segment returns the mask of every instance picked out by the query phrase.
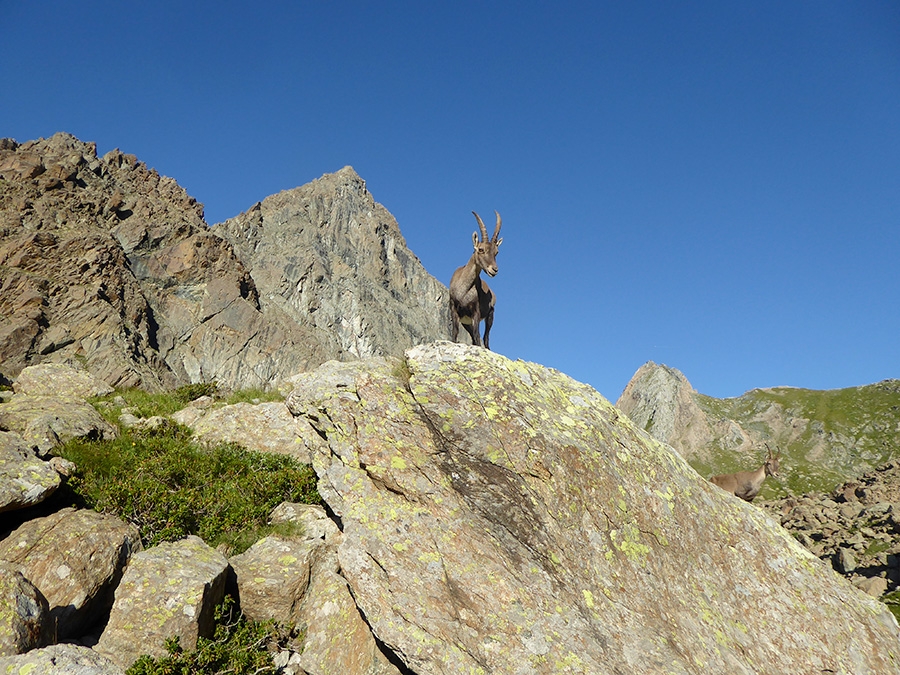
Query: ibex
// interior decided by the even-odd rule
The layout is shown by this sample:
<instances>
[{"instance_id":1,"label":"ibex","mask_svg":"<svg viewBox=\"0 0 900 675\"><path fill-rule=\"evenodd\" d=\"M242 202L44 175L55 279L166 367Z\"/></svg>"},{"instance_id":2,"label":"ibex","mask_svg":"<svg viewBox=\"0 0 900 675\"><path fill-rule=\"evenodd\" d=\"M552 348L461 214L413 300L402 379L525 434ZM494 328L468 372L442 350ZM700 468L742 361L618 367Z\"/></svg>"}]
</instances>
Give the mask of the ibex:
<instances>
[{"instance_id":1,"label":"ibex","mask_svg":"<svg viewBox=\"0 0 900 675\"><path fill-rule=\"evenodd\" d=\"M480 242L477 233L473 233L474 253L466 265L459 268L454 272L449 285L452 341L457 342L460 323L471 336L473 345L482 346L482 341L479 335L480 323L483 319L485 323L483 346L489 350L489 335L492 325L496 296L479 274L483 270L492 277L498 273L496 258L502 238L498 238L501 228L501 216L496 212L496 225L492 238L488 241L486 228L478 214L473 211L481 232Z\"/></svg>"},{"instance_id":2,"label":"ibex","mask_svg":"<svg viewBox=\"0 0 900 675\"><path fill-rule=\"evenodd\" d=\"M755 471L748 471L712 476L710 481L726 491L750 503L758 494L766 477L771 475L777 476L781 454L773 455L770 448L766 444L767 454L764 465Z\"/></svg>"}]
</instances>

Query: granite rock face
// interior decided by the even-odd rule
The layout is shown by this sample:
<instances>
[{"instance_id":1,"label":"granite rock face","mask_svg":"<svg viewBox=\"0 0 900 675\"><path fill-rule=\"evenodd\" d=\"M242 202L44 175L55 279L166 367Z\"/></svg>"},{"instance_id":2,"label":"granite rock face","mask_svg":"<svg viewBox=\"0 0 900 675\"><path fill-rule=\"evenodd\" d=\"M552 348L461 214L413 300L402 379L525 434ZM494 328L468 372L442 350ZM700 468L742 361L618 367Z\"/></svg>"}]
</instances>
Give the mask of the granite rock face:
<instances>
[{"instance_id":1,"label":"granite rock face","mask_svg":"<svg viewBox=\"0 0 900 675\"><path fill-rule=\"evenodd\" d=\"M61 132L49 138L20 144L5 138L0 145L0 383L10 383L28 365L52 363L79 364L111 386L167 390L186 383L215 381L226 388L273 387L280 381L332 359L351 359L376 354L398 354L411 344L448 335L446 288L427 274L406 246L394 217L374 201L352 169L346 169L301 188L269 198L246 213L211 230L204 221L203 208L171 178L161 176L134 157L115 149L99 158L95 146Z\"/></svg>"},{"instance_id":2,"label":"granite rock face","mask_svg":"<svg viewBox=\"0 0 900 675\"><path fill-rule=\"evenodd\" d=\"M313 456L321 493L344 527L339 552L340 569L375 636L415 673L507 672L764 673L809 672L898 673L898 625L885 607L859 591L811 555L759 509L730 497L697 475L678 454L641 431L595 391L543 366L508 360L486 350L445 342L408 349L405 361L379 360L332 366L310 375L288 399L288 408L315 427L324 440Z\"/></svg>"},{"instance_id":3,"label":"granite rock face","mask_svg":"<svg viewBox=\"0 0 900 675\"><path fill-rule=\"evenodd\" d=\"M327 174L309 184L268 197L243 214L214 227L215 232L230 242L250 270L264 311L278 311L310 330L332 359L344 360L396 354L413 345L449 337L448 290L426 271L416 256L408 249L395 219L382 205L375 202L363 181L350 166L335 173Z\"/></svg>"}]
</instances>

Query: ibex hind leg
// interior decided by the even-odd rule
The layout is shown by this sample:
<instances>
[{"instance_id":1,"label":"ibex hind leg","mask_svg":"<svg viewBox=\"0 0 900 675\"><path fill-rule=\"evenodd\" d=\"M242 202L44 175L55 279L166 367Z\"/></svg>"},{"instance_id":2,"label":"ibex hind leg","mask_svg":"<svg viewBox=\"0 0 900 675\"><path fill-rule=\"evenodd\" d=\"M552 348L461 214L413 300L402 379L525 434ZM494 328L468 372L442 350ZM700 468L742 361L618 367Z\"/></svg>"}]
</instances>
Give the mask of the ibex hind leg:
<instances>
[{"instance_id":1,"label":"ibex hind leg","mask_svg":"<svg viewBox=\"0 0 900 675\"><path fill-rule=\"evenodd\" d=\"M493 312L490 312L485 319L485 325L483 345L486 349L490 350L489 343L489 334L492 326L493 320Z\"/></svg>"}]
</instances>

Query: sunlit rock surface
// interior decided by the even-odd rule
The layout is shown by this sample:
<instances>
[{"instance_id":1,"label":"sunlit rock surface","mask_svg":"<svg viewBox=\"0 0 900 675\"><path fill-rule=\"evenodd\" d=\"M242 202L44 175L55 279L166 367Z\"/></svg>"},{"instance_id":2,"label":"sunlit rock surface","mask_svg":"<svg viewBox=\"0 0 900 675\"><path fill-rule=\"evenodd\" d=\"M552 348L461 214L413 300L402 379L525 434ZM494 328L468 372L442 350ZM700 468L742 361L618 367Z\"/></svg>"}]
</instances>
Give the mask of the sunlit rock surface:
<instances>
[{"instance_id":1,"label":"sunlit rock surface","mask_svg":"<svg viewBox=\"0 0 900 675\"><path fill-rule=\"evenodd\" d=\"M760 509L731 497L697 475L676 452L639 430L594 390L544 366L509 360L483 349L441 342L408 349L405 361L375 360L350 364L329 363L300 381L286 403L294 414L309 421L323 439L313 452L321 493L342 524L344 534L339 549L340 569L375 636L415 673L674 673L899 672L898 626L886 608L854 588L799 545Z\"/></svg>"}]
</instances>

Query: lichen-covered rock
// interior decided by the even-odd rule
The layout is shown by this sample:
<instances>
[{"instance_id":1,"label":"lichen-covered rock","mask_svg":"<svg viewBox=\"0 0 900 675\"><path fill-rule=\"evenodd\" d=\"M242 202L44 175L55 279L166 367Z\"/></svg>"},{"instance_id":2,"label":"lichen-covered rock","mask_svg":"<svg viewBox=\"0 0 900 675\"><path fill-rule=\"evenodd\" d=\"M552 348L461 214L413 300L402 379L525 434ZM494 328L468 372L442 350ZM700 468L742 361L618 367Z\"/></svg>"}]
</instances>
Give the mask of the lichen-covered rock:
<instances>
[{"instance_id":1,"label":"lichen-covered rock","mask_svg":"<svg viewBox=\"0 0 900 675\"><path fill-rule=\"evenodd\" d=\"M28 580L36 586L46 598L59 637L80 636L109 610L115 588L132 552L141 548L138 529L113 516L90 511L67 508L48 516L25 522L0 542L0 559L17 564Z\"/></svg>"},{"instance_id":2,"label":"lichen-covered rock","mask_svg":"<svg viewBox=\"0 0 900 675\"><path fill-rule=\"evenodd\" d=\"M338 572L339 568L335 546L327 545L320 548L313 565L310 584L304 599L293 618L293 623L305 634L299 664L308 675L399 675L400 671L379 648L368 625L363 619L346 581Z\"/></svg>"},{"instance_id":3,"label":"lichen-covered rock","mask_svg":"<svg viewBox=\"0 0 900 675\"><path fill-rule=\"evenodd\" d=\"M124 671L108 659L89 648L73 644L57 644L27 652L16 656L0 657L0 672L4 675L124 675Z\"/></svg>"},{"instance_id":4,"label":"lichen-covered rock","mask_svg":"<svg viewBox=\"0 0 900 675\"><path fill-rule=\"evenodd\" d=\"M83 400L50 396L33 396L22 394L16 394L0 407L0 428L15 432L20 435L27 445L42 455L48 453L54 448L74 438L82 438L90 440L110 440L116 437L117 430L102 418L95 408Z\"/></svg>"},{"instance_id":5,"label":"lichen-covered rock","mask_svg":"<svg viewBox=\"0 0 900 675\"><path fill-rule=\"evenodd\" d=\"M269 519L270 524L289 523L296 523L302 527L303 536L308 539L320 539L329 542L340 534L338 527L327 515L322 506L288 502L284 502L272 510Z\"/></svg>"},{"instance_id":6,"label":"lichen-covered rock","mask_svg":"<svg viewBox=\"0 0 900 675\"><path fill-rule=\"evenodd\" d=\"M51 464L38 458L18 433L5 431L0 431L0 512L32 506L41 502L54 492L60 484L60 475Z\"/></svg>"},{"instance_id":7,"label":"lichen-covered rock","mask_svg":"<svg viewBox=\"0 0 900 675\"><path fill-rule=\"evenodd\" d=\"M83 369L60 363L46 363L26 367L19 374L13 384L14 393L32 396L51 396L59 398L67 398L86 399L96 396L103 396L114 391L108 384Z\"/></svg>"},{"instance_id":8,"label":"lichen-covered rock","mask_svg":"<svg viewBox=\"0 0 900 675\"><path fill-rule=\"evenodd\" d=\"M109 620L95 649L126 669L143 653L158 658L166 654L164 643L169 638L178 637L183 648L190 650L195 648L199 636L209 637L212 633L214 609L223 599L228 567L225 557L194 535L177 542L161 544L134 555L117 589Z\"/></svg>"},{"instance_id":9,"label":"lichen-covered rock","mask_svg":"<svg viewBox=\"0 0 900 675\"><path fill-rule=\"evenodd\" d=\"M596 673L600 672L777 674L791 672L900 673L900 629L887 609L823 565L758 508L732 498L696 474L680 456L639 429L594 390L555 371L463 345L436 343L408 349L405 364L362 362L343 370L341 387L315 386L316 372L287 399L293 413L306 417L327 441L314 457L320 492L344 526L339 552L341 571L375 636L416 673Z\"/></svg>"},{"instance_id":10,"label":"lichen-covered rock","mask_svg":"<svg viewBox=\"0 0 900 675\"><path fill-rule=\"evenodd\" d=\"M18 567L11 563L0 561L0 657L19 654L46 644L51 636L51 624L47 601L36 587L24 577Z\"/></svg>"},{"instance_id":11,"label":"lichen-covered rock","mask_svg":"<svg viewBox=\"0 0 900 675\"><path fill-rule=\"evenodd\" d=\"M282 402L266 402L257 404L241 403L208 409L197 415L191 406L173 415L173 419L191 428L196 439L206 443L233 442L255 451L290 455L303 463L310 463L310 451L308 445L312 432L307 424L296 420Z\"/></svg>"},{"instance_id":12,"label":"lichen-covered rock","mask_svg":"<svg viewBox=\"0 0 900 675\"><path fill-rule=\"evenodd\" d=\"M259 621L273 619L284 624L289 623L296 607L303 598L309 584L310 562L315 550L324 543L319 542L287 539L275 536L268 536L257 542L245 552L230 558L229 562L236 576L241 610L247 617Z\"/></svg>"}]
</instances>

